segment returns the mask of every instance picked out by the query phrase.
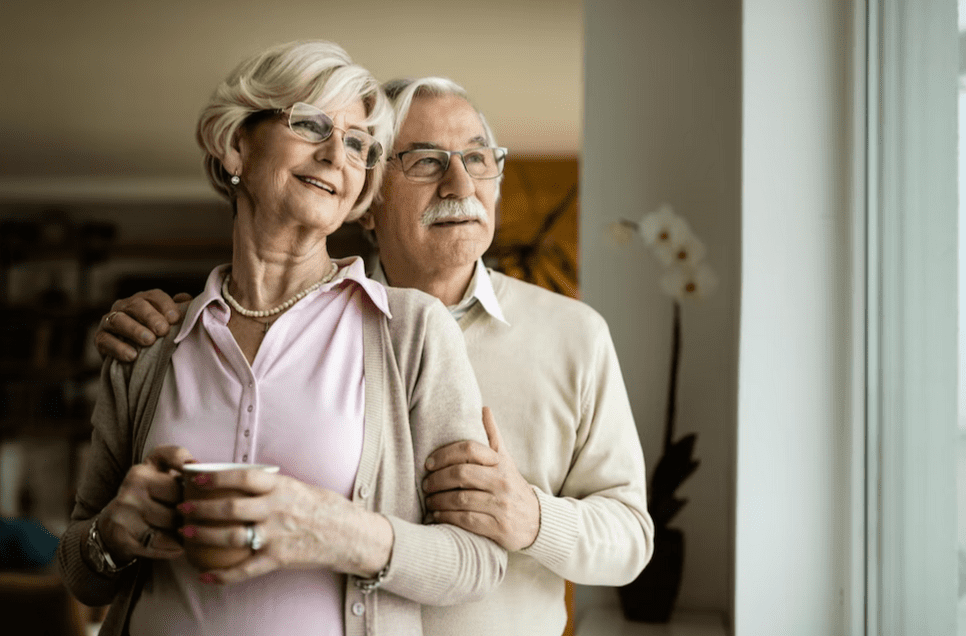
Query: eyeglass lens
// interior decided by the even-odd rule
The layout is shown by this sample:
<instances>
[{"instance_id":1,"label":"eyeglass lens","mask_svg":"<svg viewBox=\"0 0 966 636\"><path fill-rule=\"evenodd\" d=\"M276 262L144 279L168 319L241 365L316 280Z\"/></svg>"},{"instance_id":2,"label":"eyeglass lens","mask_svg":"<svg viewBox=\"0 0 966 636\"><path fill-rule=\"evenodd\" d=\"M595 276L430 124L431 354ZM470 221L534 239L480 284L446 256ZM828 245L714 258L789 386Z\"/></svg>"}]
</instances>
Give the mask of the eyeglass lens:
<instances>
[{"instance_id":1,"label":"eyeglass lens","mask_svg":"<svg viewBox=\"0 0 966 636\"><path fill-rule=\"evenodd\" d=\"M304 139L314 143L321 143L328 139L336 128L331 118L319 109L311 105L299 102L292 107L289 122L290 129ZM382 153L382 147L371 135L356 129L344 130L343 141L347 156L350 160L367 168L371 168L376 165Z\"/></svg>"},{"instance_id":2,"label":"eyeglass lens","mask_svg":"<svg viewBox=\"0 0 966 636\"><path fill-rule=\"evenodd\" d=\"M428 181L440 180L448 168L452 155L459 155L462 160L466 170L472 177L479 179L495 178L502 173L506 150L501 148L482 147L460 151L449 151L433 149L423 149L411 150L400 153L400 159L404 173L409 178Z\"/></svg>"}]
</instances>

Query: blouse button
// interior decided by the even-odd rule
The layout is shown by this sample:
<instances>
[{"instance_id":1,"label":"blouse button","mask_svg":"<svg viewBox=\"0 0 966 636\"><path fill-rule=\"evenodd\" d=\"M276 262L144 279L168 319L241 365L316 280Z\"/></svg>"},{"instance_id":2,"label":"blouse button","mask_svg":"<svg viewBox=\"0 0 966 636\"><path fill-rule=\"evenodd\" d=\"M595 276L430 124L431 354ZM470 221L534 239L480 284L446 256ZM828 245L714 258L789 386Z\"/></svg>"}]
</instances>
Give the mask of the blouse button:
<instances>
[{"instance_id":1,"label":"blouse button","mask_svg":"<svg viewBox=\"0 0 966 636\"><path fill-rule=\"evenodd\" d=\"M253 405L249 405L247 408L247 410L250 414L253 410Z\"/></svg>"},{"instance_id":2,"label":"blouse button","mask_svg":"<svg viewBox=\"0 0 966 636\"><path fill-rule=\"evenodd\" d=\"M244 436L247 437L251 436L250 435L250 430L248 429L247 428L244 432Z\"/></svg>"},{"instance_id":3,"label":"blouse button","mask_svg":"<svg viewBox=\"0 0 966 636\"><path fill-rule=\"evenodd\" d=\"M242 458L243 462L247 462L248 460L248 456L246 453Z\"/></svg>"},{"instance_id":4,"label":"blouse button","mask_svg":"<svg viewBox=\"0 0 966 636\"><path fill-rule=\"evenodd\" d=\"M352 611L355 616L361 616L364 614L365 610L364 604L360 602L355 602L352 606Z\"/></svg>"}]
</instances>

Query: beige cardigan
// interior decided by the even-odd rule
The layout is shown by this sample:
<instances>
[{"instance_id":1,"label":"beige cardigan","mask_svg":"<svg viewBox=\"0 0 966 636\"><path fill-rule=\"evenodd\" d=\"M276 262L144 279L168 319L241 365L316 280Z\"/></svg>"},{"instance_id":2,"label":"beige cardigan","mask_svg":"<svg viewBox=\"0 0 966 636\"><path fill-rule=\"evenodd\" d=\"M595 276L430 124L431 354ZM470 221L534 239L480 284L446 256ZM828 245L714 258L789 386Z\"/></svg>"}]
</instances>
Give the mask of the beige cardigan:
<instances>
[{"instance_id":1,"label":"beige cardigan","mask_svg":"<svg viewBox=\"0 0 966 636\"><path fill-rule=\"evenodd\" d=\"M426 512L421 484L425 459L434 449L454 441L472 439L487 443L481 420L481 400L460 330L439 301L419 291L387 288L392 320L370 305L364 316L364 368L366 380L366 424L363 450L351 501L385 515L394 529L394 543L389 570L379 590L365 596L355 587L353 576L346 576L345 615L346 634L422 634L420 604L446 605L479 599L503 579L508 555L492 541L448 525L422 525ZM79 488L71 523L58 546L58 563L69 590L86 605L112 605L101 631L102 636L126 635L129 616L145 580L150 576L151 562L147 559L111 578L93 573L82 553L92 517L110 502L131 465L140 459L163 380L174 346L175 331L142 352L134 363L106 362L102 371L100 393L92 418L94 429L87 469Z\"/></svg>"}]
</instances>

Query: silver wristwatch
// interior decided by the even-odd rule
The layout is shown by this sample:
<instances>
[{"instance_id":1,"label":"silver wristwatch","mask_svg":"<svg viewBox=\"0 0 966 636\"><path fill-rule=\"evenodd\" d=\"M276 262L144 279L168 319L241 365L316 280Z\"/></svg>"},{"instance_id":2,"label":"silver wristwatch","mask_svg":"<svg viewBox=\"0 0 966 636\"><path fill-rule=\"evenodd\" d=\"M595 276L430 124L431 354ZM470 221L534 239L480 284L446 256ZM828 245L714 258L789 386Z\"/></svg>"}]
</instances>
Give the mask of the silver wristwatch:
<instances>
[{"instance_id":1,"label":"silver wristwatch","mask_svg":"<svg viewBox=\"0 0 966 636\"><path fill-rule=\"evenodd\" d=\"M89 531L86 543L86 547L87 555L96 572L106 575L112 575L117 573L133 564L137 559L132 559L129 563L118 566L114 561L103 542L97 528L98 517L95 517Z\"/></svg>"}]
</instances>

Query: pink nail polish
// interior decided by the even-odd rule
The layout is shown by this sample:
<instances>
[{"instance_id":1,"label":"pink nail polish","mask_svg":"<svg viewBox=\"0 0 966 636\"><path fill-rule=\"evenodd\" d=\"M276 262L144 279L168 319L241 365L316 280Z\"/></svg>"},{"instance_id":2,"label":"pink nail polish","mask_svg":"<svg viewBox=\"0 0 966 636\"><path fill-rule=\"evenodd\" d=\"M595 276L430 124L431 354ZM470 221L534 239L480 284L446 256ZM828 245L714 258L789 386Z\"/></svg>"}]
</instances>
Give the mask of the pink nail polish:
<instances>
[{"instance_id":1,"label":"pink nail polish","mask_svg":"<svg viewBox=\"0 0 966 636\"><path fill-rule=\"evenodd\" d=\"M194 477L194 483L199 486L203 486L208 484L211 480L210 475L202 474Z\"/></svg>"},{"instance_id":2,"label":"pink nail polish","mask_svg":"<svg viewBox=\"0 0 966 636\"><path fill-rule=\"evenodd\" d=\"M196 509L194 505L190 503L186 502L178 505L177 507L179 511L183 514L189 514Z\"/></svg>"},{"instance_id":3,"label":"pink nail polish","mask_svg":"<svg viewBox=\"0 0 966 636\"><path fill-rule=\"evenodd\" d=\"M194 538L197 534L197 529L193 526L184 526L180 531L183 536L187 538Z\"/></svg>"},{"instance_id":4,"label":"pink nail polish","mask_svg":"<svg viewBox=\"0 0 966 636\"><path fill-rule=\"evenodd\" d=\"M199 576L199 580L205 584L213 584L217 581L214 575L210 573L204 573Z\"/></svg>"}]
</instances>

